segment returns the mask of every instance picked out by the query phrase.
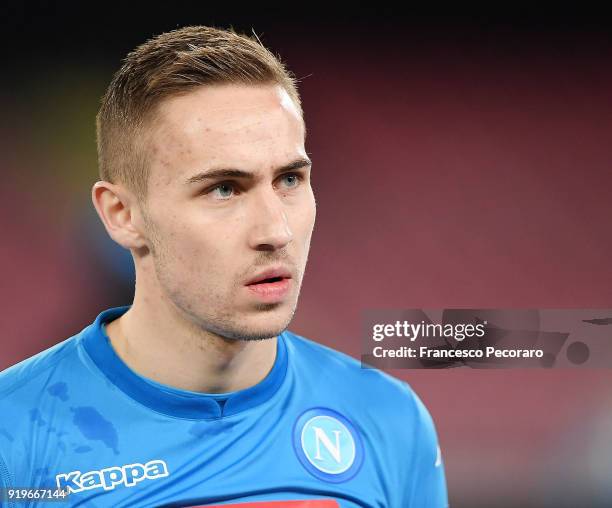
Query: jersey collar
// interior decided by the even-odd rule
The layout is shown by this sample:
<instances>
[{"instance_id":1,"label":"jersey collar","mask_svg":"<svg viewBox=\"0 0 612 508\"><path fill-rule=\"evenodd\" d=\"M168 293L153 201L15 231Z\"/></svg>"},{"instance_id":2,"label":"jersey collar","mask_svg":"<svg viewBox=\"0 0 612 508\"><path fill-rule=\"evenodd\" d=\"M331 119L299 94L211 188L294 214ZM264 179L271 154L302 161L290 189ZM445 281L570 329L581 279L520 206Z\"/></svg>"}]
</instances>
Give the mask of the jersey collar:
<instances>
[{"instance_id":1,"label":"jersey collar","mask_svg":"<svg viewBox=\"0 0 612 508\"><path fill-rule=\"evenodd\" d=\"M118 318L131 307L130 305L108 309L100 313L94 322L84 331L83 346L95 364L111 382L133 399L158 412L175 417L197 419L216 419L230 416L262 404L276 393L285 378L288 360L285 333L279 334L277 342L277 353L273 367L264 379L250 388L229 393L213 394L183 390L161 384L137 374L117 355L102 325Z\"/></svg>"}]
</instances>

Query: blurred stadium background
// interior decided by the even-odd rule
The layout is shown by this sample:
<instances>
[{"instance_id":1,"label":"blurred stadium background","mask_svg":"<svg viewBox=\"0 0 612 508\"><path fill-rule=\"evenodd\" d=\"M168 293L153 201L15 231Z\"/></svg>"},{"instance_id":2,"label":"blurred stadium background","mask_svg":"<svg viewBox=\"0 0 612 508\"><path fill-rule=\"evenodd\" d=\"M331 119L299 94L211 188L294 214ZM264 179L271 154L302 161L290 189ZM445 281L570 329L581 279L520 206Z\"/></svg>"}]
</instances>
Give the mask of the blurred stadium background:
<instances>
[{"instance_id":1,"label":"blurred stadium background","mask_svg":"<svg viewBox=\"0 0 612 508\"><path fill-rule=\"evenodd\" d=\"M188 24L209 24L256 32L300 78L308 130L307 148L314 161L313 179L318 205L318 218L305 285L292 330L358 357L360 353L360 312L369 308L513 307L518 308L612 308L612 287L610 218L612 210L612 44L609 20L594 13L514 11L473 14L416 12L402 16L383 7L313 12L266 7L213 7L194 2L99 4L97 10L61 2L15 2L2 7L3 78L0 84L2 176L0 195L2 304L0 368L4 368L83 329L103 309L132 302L133 273L130 255L108 240L90 202L90 187L97 178L94 119L100 96L127 51L157 33ZM449 371L390 371L413 386L435 418L444 456L452 507L612 507L612 370L494 371L456 369Z\"/></svg>"}]
</instances>

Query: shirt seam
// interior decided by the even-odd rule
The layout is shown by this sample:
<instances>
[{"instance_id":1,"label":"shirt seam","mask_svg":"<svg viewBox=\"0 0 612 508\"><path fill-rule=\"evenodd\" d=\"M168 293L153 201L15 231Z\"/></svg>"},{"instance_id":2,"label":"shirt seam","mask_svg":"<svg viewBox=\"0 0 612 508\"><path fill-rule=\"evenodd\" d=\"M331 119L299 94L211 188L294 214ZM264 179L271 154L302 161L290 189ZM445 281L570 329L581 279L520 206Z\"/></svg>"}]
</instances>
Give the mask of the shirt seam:
<instances>
[{"instance_id":1,"label":"shirt seam","mask_svg":"<svg viewBox=\"0 0 612 508\"><path fill-rule=\"evenodd\" d=\"M5 460L0 451L0 480L2 480L2 486L6 489L13 487L13 482ZM11 500L7 499L7 505L6 503L7 508L15 507Z\"/></svg>"},{"instance_id":2,"label":"shirt seam","mask_svg":"<svg viewBox=\"0 0 612 508\"><path fill-rule=\"evenodd\" d=\"M418 489L419 480L422 474L422 468L419 455L420 451L416 444L410 462L411 466L409 470L416 472L411 477L410 493L408 499L410 506L415 502ZM403 381L402 383L409 393L412 406L415 413L415 425L413 431L414 443L419 443L422 431L422 422L419 416L419 409L416 402L413 391L409 384ZM405 492L403 497L405 498Z\"/></svg>"},{"instance_id":3,"label":"shirt seam","mask_svg":"<svg viewBox=\"0 0 612 508\"><path fill-rule=\"evenodd\" d=\"M28 379L26 383L20 383L15 380L9 386L4 389L0 389L0 396L12 395L16 391L23 387L27 386L36 379L50 370L57 366L58 363L71 354L74 353L78 345L73 342L69 344L69 348L64 353L60 353L58 357L56 357L54 362L47 366L41 368L41 370L32 376L28 376ZM76 342L79 340L76 336L71 338ZM23 361L29 360L28 358ZM38 354L45 353L42 352Z\"/></svg>"}]
</instances>

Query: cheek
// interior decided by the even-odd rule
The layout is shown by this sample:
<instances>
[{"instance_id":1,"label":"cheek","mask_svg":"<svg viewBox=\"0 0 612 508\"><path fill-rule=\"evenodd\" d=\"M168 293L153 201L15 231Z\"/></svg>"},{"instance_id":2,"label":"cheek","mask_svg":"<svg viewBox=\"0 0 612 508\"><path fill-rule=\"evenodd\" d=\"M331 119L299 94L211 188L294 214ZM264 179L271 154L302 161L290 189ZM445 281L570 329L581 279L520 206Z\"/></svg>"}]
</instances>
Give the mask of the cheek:
<instances>
[{"instance_id":1,"label":"cheek","mask_svg":"<svg viewBox=\"0 0 612 508\"><path fill-rule=\"evenodd\" d=\"M181 221L172 221L167 224L165 237L168 257L168 261L174 265L174 271L182 273L181 278L185 283L213 281L218 279L221 274L233 273L232 268L235 264L236 249L235 244L239 229L239 225L225 222L193 220L189 221L183 220Z\"/></svg>"},{"instance_id":2,"label":"cheek","mask_svg":"<svg viewBox=\"0 0 612 508\"><path fill-rule=\"evenodd\" d=\"M308 246L314 225L316 216L316 205L313 194L305 197L304 201L299 208L294 211L294 231L299 237L301 242L306 244Z\"/></svg>"},{"instance_id":3,"label":"cheek","mask_svg":"<svg viewBox=\"0 0 612 508\"><path fill-rule=\"evenodd\" d=\"M305 220L311 230L313 228L316 216L316 203L314 195L311 188L307 196L306 201Z\"/></svg>"}]
</instances>

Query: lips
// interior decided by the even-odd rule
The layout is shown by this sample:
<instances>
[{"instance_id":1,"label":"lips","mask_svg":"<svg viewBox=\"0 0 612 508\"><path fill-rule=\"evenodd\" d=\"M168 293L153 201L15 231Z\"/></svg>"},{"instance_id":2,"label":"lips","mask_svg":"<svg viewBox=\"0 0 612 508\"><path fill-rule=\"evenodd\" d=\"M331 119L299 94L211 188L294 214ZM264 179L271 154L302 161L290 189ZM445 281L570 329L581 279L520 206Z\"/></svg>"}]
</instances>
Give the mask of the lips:
<instances>
[{"instance_id":1,"label":"lips","mask_svg":"<svg viewBox=\"0 0 612 508\"><path fill-rule=\"evenodd\" d=\"M245 285L251 296L264 303L278 303L282 301L288 293L292 283L292 279L290 271L284 268L273 268L261 272L248 281Z\"/></svg>"},{"instance_id":2,"label":"lips","mask_svg":"<svg viewBox=\"0 0 612 508\"><path fill-rule=\"evenodd\" d=\"M291 279L291 274L287 269L281 268L275 268L266 270L260 273L247 282L245 285L249 286L281 282L284 279Z\"/></svg>"}]
</instances>

